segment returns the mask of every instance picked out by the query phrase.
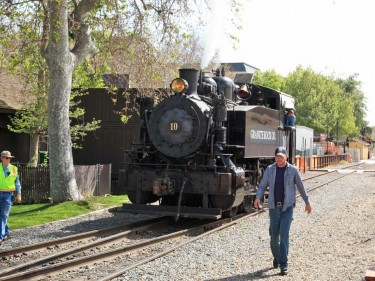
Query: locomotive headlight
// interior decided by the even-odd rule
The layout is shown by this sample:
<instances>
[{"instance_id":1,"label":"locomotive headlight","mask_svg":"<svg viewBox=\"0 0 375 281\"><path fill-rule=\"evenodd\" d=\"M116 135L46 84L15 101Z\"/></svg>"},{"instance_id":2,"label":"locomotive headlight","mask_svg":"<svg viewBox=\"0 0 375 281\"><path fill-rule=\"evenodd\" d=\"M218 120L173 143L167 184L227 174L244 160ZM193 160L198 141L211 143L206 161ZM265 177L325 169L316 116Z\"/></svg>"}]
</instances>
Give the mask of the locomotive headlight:
<instances>
[{"instance_id":1,"label":"locomotive headlight","mask_svg":"<svg viewBox=\"0 0 375 281\"><path fill-rule=\"evenodd\" d=\"M186 92L188 88L188 84L187 81L181 78L177 78L173 80L170 85L171 88L174 93L179 94Z\"/></svg>"}]
</instances>

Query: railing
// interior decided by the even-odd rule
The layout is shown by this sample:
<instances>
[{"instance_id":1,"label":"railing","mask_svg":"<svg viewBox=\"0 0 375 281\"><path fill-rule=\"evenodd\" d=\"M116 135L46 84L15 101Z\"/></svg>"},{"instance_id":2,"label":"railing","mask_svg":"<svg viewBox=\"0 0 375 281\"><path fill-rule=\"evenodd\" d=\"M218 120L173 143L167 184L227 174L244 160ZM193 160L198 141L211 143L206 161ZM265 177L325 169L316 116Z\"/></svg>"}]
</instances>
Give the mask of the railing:
<instances>
[{"instance_id":1,"label":"railing","mask_svg":"<svg viewBox=\"0 0 375 281\"><path fill-rule=\"evenodd\" d=\"M22 202L33 203L51 202L50 189L50 178L49 167L30 167L20 164L22 165L18 165L22 190ZM103 165L97 164L99 165L81 166L75 165L75 174L79 192L84 196L88 197L91 196L98 196L107 194L111 194L111 164Z\"/></svg>"},{"instance_id":2,"label":"railing","mask_svg":"<svg viewBox=\"0 0 375 281\"><path fill-rule=\"evenodd\" d=\"M312 159L312 169L317 169L326 167L331 165L340 163L340 161L348 161L348 155L346 154L342 154L338 155L331 155L317 156L313 156Z\"/></svg>"},{"instance_id":3,"label":"railing","mask_svg":"<svg viewBox=\"0 0 375 281\"><path fill-rule=\"evenodd\" d=\"M341 154L339 155L325 155L321 156L313 155L312 157L308 157L296 156L295 159L295 165L298 167L301 172L303 172L314 169L319 169L332 165L340 163L342 161L348 161L348 154Z\"/></svg>"}]
</instances>

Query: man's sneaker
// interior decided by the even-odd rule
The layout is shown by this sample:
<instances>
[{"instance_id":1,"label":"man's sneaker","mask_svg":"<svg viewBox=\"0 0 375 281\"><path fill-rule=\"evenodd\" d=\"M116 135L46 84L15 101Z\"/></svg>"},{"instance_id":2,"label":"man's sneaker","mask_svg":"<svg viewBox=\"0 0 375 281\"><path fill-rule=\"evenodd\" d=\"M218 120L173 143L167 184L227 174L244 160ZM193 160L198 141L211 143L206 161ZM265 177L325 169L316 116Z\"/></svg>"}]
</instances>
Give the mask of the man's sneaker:
<instances>
[{"instance_id":1,"label":"man's sneaker","mask_svg":"<svg viewBox=\"0 0 375 281\"><path fill-rule=\"evenodd\" d=\"M278 259L274 258L273 261L273 268L278 268L279 264Z\"/></svg>"},{"instance_id":2,"label":"man's sneaker","mask_svg":"<svg viewBox=\"0 0 375 281\"><path fill-rule=\"evenodd\" d=\"M287 275L288 273L288 269L286 268L281 268L281 275Z\"/></svg>"},{"instance_id":3,"label":"man's sneaker","mask_svg":"<svg viewBox=\"0 0 375 281\"><path fill-rule=\"evenodd\" d=\"M6 235L3 237L3 241L9 240L11 237L12 236Z\"/></svg>"}]
</instances>

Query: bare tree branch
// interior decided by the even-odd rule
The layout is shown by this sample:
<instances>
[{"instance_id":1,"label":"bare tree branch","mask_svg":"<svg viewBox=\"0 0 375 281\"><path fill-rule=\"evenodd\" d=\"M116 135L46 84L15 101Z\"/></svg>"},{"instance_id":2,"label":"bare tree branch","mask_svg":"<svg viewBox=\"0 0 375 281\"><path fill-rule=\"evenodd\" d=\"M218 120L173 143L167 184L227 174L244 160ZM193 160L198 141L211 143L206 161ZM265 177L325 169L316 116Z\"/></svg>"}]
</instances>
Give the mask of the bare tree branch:
<instances>
[{"instance_id":1,"label":"bare tree branch","mask_svg":"<svg viewBox=\"0 0 375 281\"><path fill-rule=\"evenodd\" d=\"M70 17L70 26L75 39L75 43L74 47L71 52L76 56L75 63L73 67L76 68L84 58L88 55L94 55L99 52L98 48L96 46L95 41L91 35L91 29L84 21L86 16L88 12L92 11L96 5L101 1L99 0L84 0L77 5L76 1L74 2L75 8L73 12Z\"/></svg>"}]
</instances>

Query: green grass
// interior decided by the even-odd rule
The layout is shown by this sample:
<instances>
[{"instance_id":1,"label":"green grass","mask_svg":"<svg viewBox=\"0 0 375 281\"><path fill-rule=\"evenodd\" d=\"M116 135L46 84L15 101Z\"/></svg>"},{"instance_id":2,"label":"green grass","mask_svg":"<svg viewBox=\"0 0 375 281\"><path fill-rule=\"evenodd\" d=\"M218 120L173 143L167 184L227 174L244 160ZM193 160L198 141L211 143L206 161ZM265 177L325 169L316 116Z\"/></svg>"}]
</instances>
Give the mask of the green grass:
<instances>
[{"instance_id":1,"label":"green grass","mask_svg":"<svg viewBox=\"0 0 375 281\"><path fill-rule=\"evenodd\" d=\"M127 202L127 195L122 195L120 196L92 197L88 197L85 201L71 201L62 203L52 204L48 203L44 204L15 204L12 206L10 215L8 219L8 224L11 230L23 228L59 220L65 219L95 211L101 209L120 206L125 202Z\"/></svg>"}]
</instances>

